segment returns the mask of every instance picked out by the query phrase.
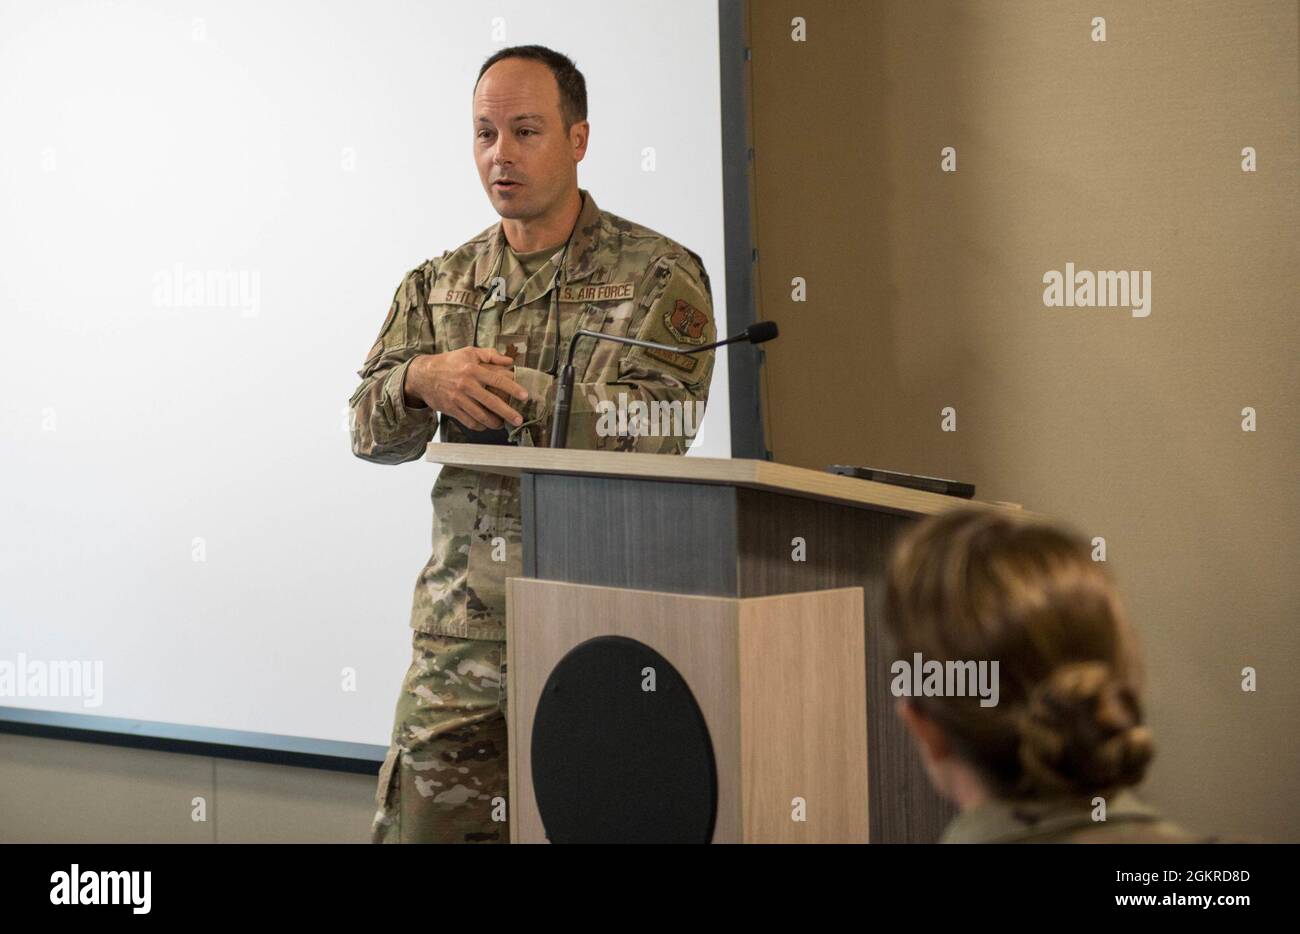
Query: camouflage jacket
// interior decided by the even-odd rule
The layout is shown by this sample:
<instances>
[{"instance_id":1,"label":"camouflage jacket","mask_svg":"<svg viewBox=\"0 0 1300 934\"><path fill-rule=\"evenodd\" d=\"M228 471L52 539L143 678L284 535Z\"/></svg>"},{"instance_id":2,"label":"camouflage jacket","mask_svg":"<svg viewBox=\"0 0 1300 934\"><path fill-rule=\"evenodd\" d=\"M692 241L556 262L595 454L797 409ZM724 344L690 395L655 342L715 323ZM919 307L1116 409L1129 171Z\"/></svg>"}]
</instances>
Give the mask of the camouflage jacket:
<instances>
[{"instance_id":1,"label":"camouflage jacket","mask_svg":"<svg viewBox=\"0 0 1300 934\"><path fill-rule=\"evenodd\" d=\"M470 346L493 347L514 359L514 378L530 393L527 401L511 400L525 422L509 431L510 442L522 446L548 446L556 378L571 334L580 328L676 345L705 344L715 339L710 282L698 255L668 237L599 209L589 192L580 189L584 202L570 241L527 280L497 223L463 245L410 271L399 285L382 328L359 373L362 382L351 397L353 454L367 460L391 465L421 458L440 423L436 411L405 405L403 386L409 363L416 355L442 353ZM522 574L522 528L518 479L443 466L433 487L433 553L417 580L410 626L424 632L488 640L505 639L505 578ZM566 447L683 455L700 423L714 364L713 350L689 356L589 339L579 342L574 358L576 376ZM460 423L441 417L441 441L468 441Z\"/></svg>"},{"instance_id":2,"label":"camouflage jacket","mask_svg":"<svg viewBox=\"0 0 1300 934\"><path fill-rule=\"evenodd\" d=\"M955 817L944 831L940 843L1161 843L1212 842L1213 838L1199 837L1164 819L1151 807L1143 802L1128 788L1105 797L1106 803L1105 820L1097 819L1091 796L1084 799L1061 799L1033 802L1025 802L994 799Z\"/></svg>"}]
</instances>

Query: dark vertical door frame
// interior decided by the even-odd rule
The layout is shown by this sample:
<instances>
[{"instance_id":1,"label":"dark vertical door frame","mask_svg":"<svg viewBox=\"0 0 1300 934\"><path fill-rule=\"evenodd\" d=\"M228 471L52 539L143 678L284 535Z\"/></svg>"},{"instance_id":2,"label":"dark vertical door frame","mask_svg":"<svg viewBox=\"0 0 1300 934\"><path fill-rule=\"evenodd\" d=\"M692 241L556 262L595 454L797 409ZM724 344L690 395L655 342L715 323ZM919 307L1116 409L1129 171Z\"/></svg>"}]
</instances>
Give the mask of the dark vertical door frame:
<instances>
[{"instance_id":1,"label":"dark vertical door frame","mask_svg":"<svg viewBox=\"0 0 1300 934\"><path fill-rule=\"evenodd\" d=\"M747 32L748 0L719 0L722 157L727 333L737 333L755 322L755 274L757 251L752 232L751 213L753 152L750 143L749 45ZM732 457L770 459L764 439L759 378L764 357L761 349L747 343L728 346L728 363Z\"/></svg>"}]
</instances>

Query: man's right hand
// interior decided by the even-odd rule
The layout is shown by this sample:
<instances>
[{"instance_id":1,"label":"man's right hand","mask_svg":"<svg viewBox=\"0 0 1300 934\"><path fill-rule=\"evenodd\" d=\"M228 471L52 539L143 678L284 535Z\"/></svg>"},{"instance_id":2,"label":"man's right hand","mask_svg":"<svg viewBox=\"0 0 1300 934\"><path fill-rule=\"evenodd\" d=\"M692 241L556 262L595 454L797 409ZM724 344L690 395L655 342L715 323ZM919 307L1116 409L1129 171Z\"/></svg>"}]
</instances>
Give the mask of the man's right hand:
<instances>
[{"instance_id":1,"label":"man's right hand","mask_svg":"<svg viewBox=\"0 0 1300 934\"><path fill-rule=\"evenodd\" d=\"M522 423L522 416L505 400L512 397L522 401L528 398L528 392L512 378L513 359L488 348L466 347L458 350L440 354L427 354L414 357L407 369L403 389L406 404L416 407L422 405L452 416L470 430L479 431L503 427L503 419L516 426Z\"/></svg>"}]
</instances>

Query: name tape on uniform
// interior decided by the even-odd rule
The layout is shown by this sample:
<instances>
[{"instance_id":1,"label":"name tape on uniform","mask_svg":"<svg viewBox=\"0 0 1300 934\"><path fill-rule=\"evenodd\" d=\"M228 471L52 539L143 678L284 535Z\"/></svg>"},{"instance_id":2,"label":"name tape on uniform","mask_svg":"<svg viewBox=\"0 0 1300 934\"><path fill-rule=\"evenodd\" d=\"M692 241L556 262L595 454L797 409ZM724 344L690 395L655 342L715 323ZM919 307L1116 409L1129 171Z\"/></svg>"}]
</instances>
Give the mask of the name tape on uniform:
<instances>
[{"instance_id":1,"label":"name tape on uniform","mask_svg":"<svg viewBox=\"0 0 1300 934\"><path fill-rule=\"evenodd\" d=\"M694 372L700 359L693 355L682 354L656 348L640 348L648 355L687 372Z\"/></svg>"},{"instance_id":2,"label":"name tape on uniform","mask_svg":"<svg viewBox=\"0 0 1300 934\"><path fill-rule=\"evenodd\" d=\"M632 299L635 293L636 279L621 283L595 284L564 286L560 289L559 302L587 302ZM428 304L454 304L477 308L480 296L476 290L449 288L436 288L429 291Z\"/></svg>"},{"instance_id":3,"label":"name tape on uniform","mask_svg":"<svg viewBox=\"0 0 1300 934\"><path fill-rule=\"evenodd\" d=\"M446 288L437 288L430 290L427 304L454 304L477 308L479 299L478 293L473 290Z\"/></svg>"}]
</instances>

